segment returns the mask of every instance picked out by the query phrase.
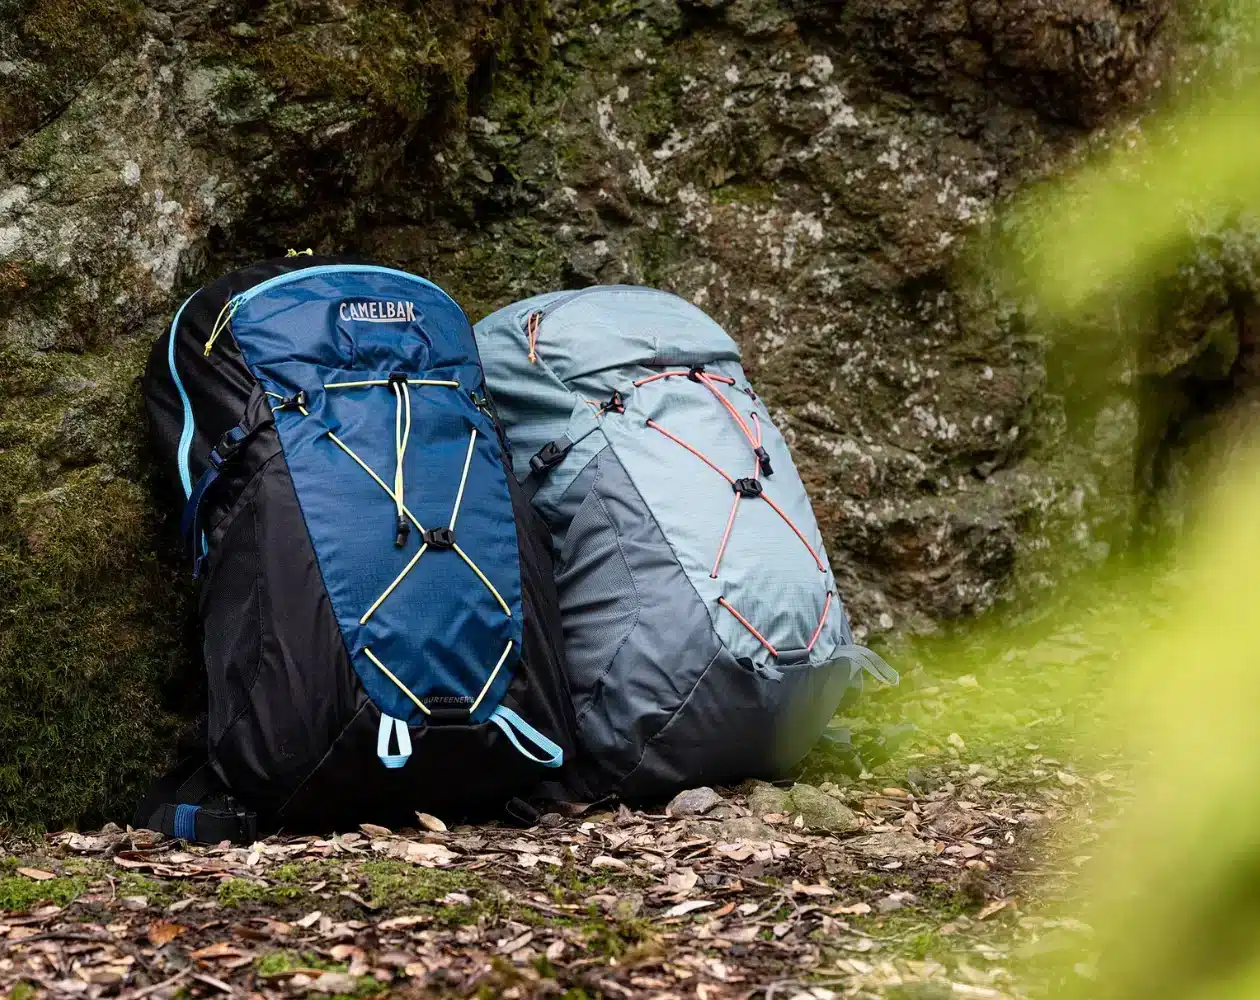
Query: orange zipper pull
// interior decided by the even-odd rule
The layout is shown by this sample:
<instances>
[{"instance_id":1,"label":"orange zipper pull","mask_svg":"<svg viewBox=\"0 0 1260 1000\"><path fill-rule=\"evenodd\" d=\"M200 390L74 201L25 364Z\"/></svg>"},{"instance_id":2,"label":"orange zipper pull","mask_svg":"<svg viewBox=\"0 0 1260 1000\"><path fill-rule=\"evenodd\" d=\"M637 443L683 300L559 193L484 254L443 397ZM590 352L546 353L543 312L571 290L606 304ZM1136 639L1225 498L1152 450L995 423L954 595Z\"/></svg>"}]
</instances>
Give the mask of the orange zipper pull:
<instances>
[{"instance_id":1,"label":"orange zipper pull","mask_svg":"<svg viewBox=\"0 0 1260 1000\"><path fill-rule=\"evenodd\" d=\"M527 334L529 351L528 356L529 363L537 363L537 357L536 348L539 330L543 316L543 312L535 312L530 314L527 324Z\"/></svg>"}]
</instances>

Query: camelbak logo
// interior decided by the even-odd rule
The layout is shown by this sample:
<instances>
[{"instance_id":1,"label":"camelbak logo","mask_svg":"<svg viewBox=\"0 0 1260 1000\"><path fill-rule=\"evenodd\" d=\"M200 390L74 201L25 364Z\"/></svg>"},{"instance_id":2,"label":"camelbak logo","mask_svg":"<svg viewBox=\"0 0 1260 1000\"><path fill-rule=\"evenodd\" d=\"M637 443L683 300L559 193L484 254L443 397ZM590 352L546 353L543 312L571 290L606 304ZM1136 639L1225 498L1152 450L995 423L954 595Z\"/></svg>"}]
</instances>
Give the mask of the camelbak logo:
<instances>
[{"instance_id":1,"label":"camelbak logo","mask_svg":"<svg viewBox=\"0 0 1260 1000\"><path fill-rule=\"evenodd\" d=\"M342 302L339 309L341 320L383 323L410 322L415 320L414 303L407 301L403 302L387 301L368 301L366 302Z\"/></svg>"}]
</instances>

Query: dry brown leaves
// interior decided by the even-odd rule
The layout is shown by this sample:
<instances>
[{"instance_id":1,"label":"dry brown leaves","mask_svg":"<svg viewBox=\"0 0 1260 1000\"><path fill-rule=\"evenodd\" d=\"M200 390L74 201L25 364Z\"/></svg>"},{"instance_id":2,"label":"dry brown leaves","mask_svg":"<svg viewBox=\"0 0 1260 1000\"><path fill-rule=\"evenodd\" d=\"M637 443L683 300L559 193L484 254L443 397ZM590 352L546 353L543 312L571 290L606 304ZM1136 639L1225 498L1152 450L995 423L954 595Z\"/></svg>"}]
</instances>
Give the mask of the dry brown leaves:
<instances>
[{"instance_id":1,"label":"dry brown leaves","mask_svg":"<svg viewBox=\"0 0 1260 1000\"><path fill-rule=\"evenodd\" d=\"M780 1000L876 995L889 984L948 978L958 995L999 997L1016 992L996 953L985 968L904 958L899 947L914 919L943 935L1020 918L1017 888L1009 873L1047 802L948 784L925 796L887 787L864 791L828 789L858 811L864 828L843 838L809 830L793 815L751 817L744 796L729 792L704 815L680 818L628 810L569 818L553 815L534 829L447 827L438 817L421 815L416 830L397 831L369 825L347 835L201 847L111 828L95 834L55 834L16 871L20 877L50 882L85 861L97 872L84 894L65 907L43 905L23 914L0 914L0 989L25 982L48 996L105 997L282 997L314 993L365 996L385 989L470 996L486 990L513 1000L582 989L591 997L720 1000L757 994ZM425 898L382 892L371 874L384 861L393 873L414 871ZM939 926L927 901L951 898L961 890L973 898L971 913ZM157 885L146 895L122 894L119 881L139 874ZM224 883L243 879L258 890L230 906ZM764 830L759 839L727 839L724 829ZM281 884L293 892L269 896Z\"/></svg>"}]
</instances>

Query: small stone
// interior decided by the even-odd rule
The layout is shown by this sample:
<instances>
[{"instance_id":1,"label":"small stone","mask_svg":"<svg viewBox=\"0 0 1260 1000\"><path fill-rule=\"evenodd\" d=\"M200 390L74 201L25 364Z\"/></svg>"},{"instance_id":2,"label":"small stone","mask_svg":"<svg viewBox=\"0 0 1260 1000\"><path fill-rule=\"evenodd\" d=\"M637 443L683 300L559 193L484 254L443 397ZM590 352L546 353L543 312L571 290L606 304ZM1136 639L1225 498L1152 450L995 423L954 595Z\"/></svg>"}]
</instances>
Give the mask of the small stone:
<instances>
[{"instance_id":1,"label":"small stone","mask_svg":"<svg viewBox=\"0 0 1260 1000\"><path fill-rule=\"evenodd\" d=\"M718 825L718 839L724 843L752 842L767 843L776 839L775 831L769 826L756 817L750 816L727 820Z\"/></svg>"},{"instance_id":2,"label":"small stone","mask_svg":"<svg viewBox=\"0 0 1260 1000\"><path fill-rule=\"evenodd\" d=\"M667 807L667 813L672 816L695 816L702 815L725 801L711 788L704 786L698 788L686 790L677 794Z\"/></svg>"},{"instance_id":3,"label":"small stone","mask_svg":"<svg viewBox=\"0 0 1260 1000\"><path fill-rule=\"evenodd\" d=\"M346 973L332 972L325 972L306 987L308 991L327 994L332 996L341 995L354 995L359 987L357 978Z\"/></svg>"},{"instance_id":4,"label":"small stone","mask_svg":"<svg viewBox=\"0 0 1260 1000\"><path fill-rule=\"evenodd\" d=\"M121 897L119 901L122 907L126 909L136 911L145 909L148 905L148 898L145 896L128 896Z\"/></svg>"},{"instance_id":5,"label":"small stone","mask_svg":"<svg viewBox=\"0 0 1260 1000\"><path fill-rule=\"evenodd\" d=\"M836 833L852 832L860 827L859 821L853 811L833 797L810 785L804 784L795 784L788 797L791 811L803 816L805 825L813 829Z\"/></svg>"},{"instance_id":6,"label":"small stone","mask_svg":"<svg viewBox=\"0 0 1260 1000\"><path fill-rule=\"evenodd\" d=\"M891 913L902 909L906 905L916 900L915 894L905 891L898 891L890 894L877 902L875 908L881 913Z\"/></svg>"},{"instance_id":7,"label":"small stone","mask_svg":"<svg viewBox=\"0 0 1260 1000\"><path fill-rule=\"evenodd\" d=\"M552 812L541 814L539 820L539 824L544 827L551 828L562 826L564 823L564 818L560 813Z\"/></svg>"},{"instance_id":8,"label":"small stone","mask_svg":"<svg viewBox=\"0 0 1260 1000\"><path fill-rule=\"evenodd\" d=\"M748 807L755 816L759 817L769 814L779 814L788 812L790 808L788 804L789 792L769 784L759 783L747 795Z\"/></svg>"},{"instance_id":9,"label":"small stone","mask_svg":"<svg viewBox=\"0 0 1260 1000\"><path fill-rule=\"evenodd\" d=\"M933 852L932 847L915 837L905 833L886 832L874 834L857 840L853 845L858 852L869 857L881 859L914 859Z\"/></svg>"},{"instance_id":10,"label":"small stone","mask_svg":"<svg viewBox=\"0 0 1260 1000\"><path fill-rule=\"evenodd\" d=\"M906 781L917 794L923 795L935 790L940 783L918 767L909 767L906 773Z\"/></svg>"}]
</instances>

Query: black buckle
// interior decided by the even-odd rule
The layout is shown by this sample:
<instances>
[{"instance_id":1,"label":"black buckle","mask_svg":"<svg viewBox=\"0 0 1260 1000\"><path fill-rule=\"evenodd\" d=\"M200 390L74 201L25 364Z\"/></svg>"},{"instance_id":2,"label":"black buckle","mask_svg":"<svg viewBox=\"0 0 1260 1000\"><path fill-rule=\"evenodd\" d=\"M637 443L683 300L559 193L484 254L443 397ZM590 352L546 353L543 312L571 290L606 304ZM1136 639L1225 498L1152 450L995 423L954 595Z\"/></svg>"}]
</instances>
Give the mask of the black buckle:
<instances>
[{"instance_id":1,"label":"black buckle","mask_svg":"<svg viewBox=\"0 0 1260 1000\"><path fill-rule=\"evenodd\" d=\"M441 549L453 549L456 543L455 531L447 526L425 530L423 537L424 543L432 548Z\"/></svg>"},{"instance_id":2,"label":"black buckle","mask_svg":"<svg viewBox=\"0 0 1260 1000\"><path fill-rule=\"evenodd\" d=\"M530 468L535 474L540 474L553 468L565 458L571 446L562 446L553 441L546 444L530 460Z\"/></svg>"},{"instance_id":3,"label":"black buckle","mask_svg":"<svg viewBox=\"0 0 1260 1000\"><path fill-rule=\"evenodd\" d=\"M737 479L733 484L734 491L744 498L757 498L761 496L763 491L762 485L759 480L750 478Z\"/></svg>"},{"instance_id":4,"label":"black buckle","mask_svg":"<svg viewBox=\"0 0 1260 1000\"><path fill-rule=\"evenodd\" d=\"M404 385L408 383L408 375L403 372L394 371L389 374L388 381L390 385L396 385L400 384Z\"/></svg>"},{"instance_id":5,"label":"black buckle","mask_svg":"<svg viewBox=\"0 0 1260 1000\"><path fill-rule=\"evenodd\" d=\"M275 409L282 410L297 408L304 408L307 403L307 398L304 390L299 390L296 394L283 398Z\"/></svg>"},{"instance_id":6,"label":"black buckle","mask_svg":"<svg viewBox=\"0 0 1260 1000\"><path fill-rule=\"evenodd\" d=\"M216 468L221 468L223 464L233 458L236 453L240 450L248 435L240 426L231 429L225 433L209 456L209 463Z\"/></svg>"},{"instance_id":7,"label":"black buckle","mask_svg":"<svg viewBox=\"0 0 1260 1000\"><path fill-rule=\"evenodd\" d=\"M620 414L625 412L625 406L622 394L618 391L614 391L610 399L600 406L600 414L611 411Z\"/></svg>"},{"instance_id":8,"label":"black buckle","mask_svg":"<svg viewBox=\"0 0 1260 1000\"><path fill-rule=\"evenodd\" d=\"M701 381L699 376L705 373L706 369L704 364L695 364L690 367L688 374L688 379L697 383Z\"/></svg>"},{"instance_id":9,"label":"black buckle","mask_svg":"<svg viewBox=\"0 0 1260 1000\"><path fill-rule=\"evenodd\" d=\"M226 802L227 806L233 811L238 821L241 832L241 841L245 844L253 844L258 838L257 814L247 810L233 799L229 797Z\"/></svg>"},{"instance_id":10,"label":"black buckle","mask_svg":"<svg viewBox=\"0 0 1260 1000\"><path fill-rule=\"evenodd\" d=\"M770 457L767 451L764 447L756 447L755 454L758 460L762 475L769 477L773 475Z\"/></svg>"}]
</instances>

